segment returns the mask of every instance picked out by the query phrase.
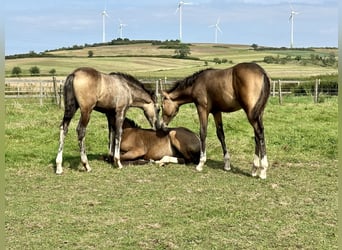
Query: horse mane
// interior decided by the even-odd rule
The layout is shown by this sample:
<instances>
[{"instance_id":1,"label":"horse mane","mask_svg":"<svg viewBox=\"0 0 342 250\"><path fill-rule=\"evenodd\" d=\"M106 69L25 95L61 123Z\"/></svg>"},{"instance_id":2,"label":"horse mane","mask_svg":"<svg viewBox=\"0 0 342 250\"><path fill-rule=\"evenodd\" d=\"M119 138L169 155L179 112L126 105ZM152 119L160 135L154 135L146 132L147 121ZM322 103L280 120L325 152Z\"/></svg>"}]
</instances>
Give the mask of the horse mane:
<instances>
[{"instance_id":1,"label":"horse mane","mask_svg":"<svg viewBox=\"0 0 342 250\"><path fill-rule=\"evenodd\" d=\"M136 122L126 117L124 120L124 127L126 122L127 123L129 127L134 128L141 128Z\"/></svg>"},{"instance_id":2,"label":"horse mane","mask_svg":"<svg viewBox=\"0 0 342 250\"><path fill-rule=\"evenodd\" d=\"M112 72L108 74L110 75L114 75L120 77L124 79L130 84L142 89L149 94L154 101L158 100L157 99L155 94L154 91L151 90L146 88L144 84L134 77L132 75L120 72Z\"/></svg>"},{"instance_id":3,"label":"horse mane","mask_svg":"<svg viewBox=\"0 0 342 250\"><path fill-rule=\"evenodd\" d=\"M202 73L210 70L214 70L211 68L206 68L208 69L203 69L199 71L198 71L191 75L181 80L176 81L172 87L167 91L169 93L177 89L180 90L182 90L192 86L193 84Z\"/></svg>"}]
</instances>

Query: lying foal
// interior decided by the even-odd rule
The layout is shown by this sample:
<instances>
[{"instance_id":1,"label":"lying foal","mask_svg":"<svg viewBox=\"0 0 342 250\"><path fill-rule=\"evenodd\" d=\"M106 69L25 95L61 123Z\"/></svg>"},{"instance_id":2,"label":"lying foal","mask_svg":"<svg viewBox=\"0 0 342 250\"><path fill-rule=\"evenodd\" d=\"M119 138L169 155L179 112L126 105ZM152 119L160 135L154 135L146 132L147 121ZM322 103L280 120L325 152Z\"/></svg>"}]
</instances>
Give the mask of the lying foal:
<instances>
[{"instance_id":1,"label":"lying foal","mask_svg":"<svg viewBox=\"0 0 342 250\"><path fill-rule=\"evenodd\" d=\"M120 158L123 161L129 161L142 159L146 161L154 161L159 164L162 165L166 163L191 163L198 164L200 156L200 141L198 136L188 129L183 127L171 128L164 130L160 130L144 129L140 127L133 121L127 118L125 118L123 126L122 140L120 149L121 153Z\"/></svg>"}]
</instances>

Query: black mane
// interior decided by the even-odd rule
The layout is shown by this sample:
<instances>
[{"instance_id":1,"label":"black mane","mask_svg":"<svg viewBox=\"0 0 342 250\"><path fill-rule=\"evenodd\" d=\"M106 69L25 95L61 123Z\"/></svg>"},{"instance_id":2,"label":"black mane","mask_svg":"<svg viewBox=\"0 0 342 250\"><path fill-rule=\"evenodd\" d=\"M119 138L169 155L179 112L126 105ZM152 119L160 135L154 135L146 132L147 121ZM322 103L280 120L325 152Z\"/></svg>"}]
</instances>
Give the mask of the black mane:
<instances>
[{"instance_id":1,"label":"black mane","mask_svg":"<svg viewBox=\"0 0 342 250\"><path fill-rule=\"evenodd\" d=\"M155 93L151 90L146 88L142 82L141 82L137 79L131 75L125 73L119 72L112 72L108 75L112 75L120 77L124 79L130 84L137 86L137 87L142 89L146 92L151 96L153 100L157 100L156 99Z\"/></svg>"},{"instance_id":2,"label":"black mane","mask_svg":"<svg viewBox=\"0 0 342 250\"><path fill-rule=\"evenodd\" d=\"M123 123L124 127L126 122L127 123L129 127L136 128L141 128L136 122L126 117L124 121L124 125Z\"/></svg>"},{"instance_id":3,"label":"black mane","mask_svg":"<svg viewBox=\"0 0 342 250\"><path fill-rule=\"evenodd\" d=\"M186 89L187 87L191 87L193 84L202 73L208 71L208 70L212 70L212 68L207 68L194 73L194 74L187 77L181 80L176 81L173 86L172 88L167 91L169 93L177 89L180 90Z\"/></svg>"}]
</instances>

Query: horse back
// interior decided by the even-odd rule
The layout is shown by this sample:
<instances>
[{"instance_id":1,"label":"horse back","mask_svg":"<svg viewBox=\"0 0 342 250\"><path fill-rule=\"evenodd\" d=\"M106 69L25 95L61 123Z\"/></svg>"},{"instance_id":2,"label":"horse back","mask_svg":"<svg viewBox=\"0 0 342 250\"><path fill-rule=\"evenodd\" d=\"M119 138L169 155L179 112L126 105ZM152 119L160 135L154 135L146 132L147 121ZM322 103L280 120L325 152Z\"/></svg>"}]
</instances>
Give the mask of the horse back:
<instances>
[{"instance_id":1,"label":"horse back","mask_svg":"<svg viewBox=\"0 0 342 250\"><path fill-rule=\"evenodd\" d=\"M87 67L77 68L72 74L74 75L74 82L73 84L76 98L81 108L88 108L111 109L115 109L127 106L131 101L130 91L126 82L122 81L115 76L108 75L100 72L93 68Z\"/></svg>"},{"instance_id":2,"label":"horse back","mask_svg":"<svg viewBox=\"0 0 342 250\"><path fill-rule=\"evenodd\" d=\"M226 69L213 69L205 71L201 77L197 79L193 89L193 97L195 102L205 104L208 111L212 113L217 112L233 112L242 108L246 110L251 109L256 105L260 98L259 98L264 88L264 81L267 76L263 68L261 68L258 64L252 63L241 63Z\"/></svg>"}]
</instances>

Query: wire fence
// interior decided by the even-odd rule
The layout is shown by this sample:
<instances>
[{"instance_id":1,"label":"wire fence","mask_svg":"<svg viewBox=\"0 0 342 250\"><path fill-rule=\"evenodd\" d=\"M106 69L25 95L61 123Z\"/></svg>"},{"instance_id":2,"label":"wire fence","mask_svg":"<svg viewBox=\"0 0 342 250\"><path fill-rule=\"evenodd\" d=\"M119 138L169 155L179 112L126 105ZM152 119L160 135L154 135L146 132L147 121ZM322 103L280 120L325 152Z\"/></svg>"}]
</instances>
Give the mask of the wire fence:
<instances>
[{"instance_id":1,"label":"wire fence","mask_svg":"<svg viewBox=\"0 0 342 250\"><path fill-rule=\"evenodd\" d=\"M58 79L55 77L50 78L24 78L20 79L14 78L5 78L5 99L20 99L31 100L35 100L37 104L42 105L46 103L53 103L61 108L63 107L63 91L64 79ZM289 80L279 80L281 79L271 81L271 90L270 97L275 100L277 99L279 104L290 102L299 102L304 97L307 99L312 99L312 102L317 103L324 102L325 99L338 95L338 84L321 84L321 79L315 79L311 81ZM161 90L166 90L172 86L173 82L168 82L166 77L165 79L144 79L142 81L147 88L153 89L159 97Z\"/></svg>"}]
</instances>

